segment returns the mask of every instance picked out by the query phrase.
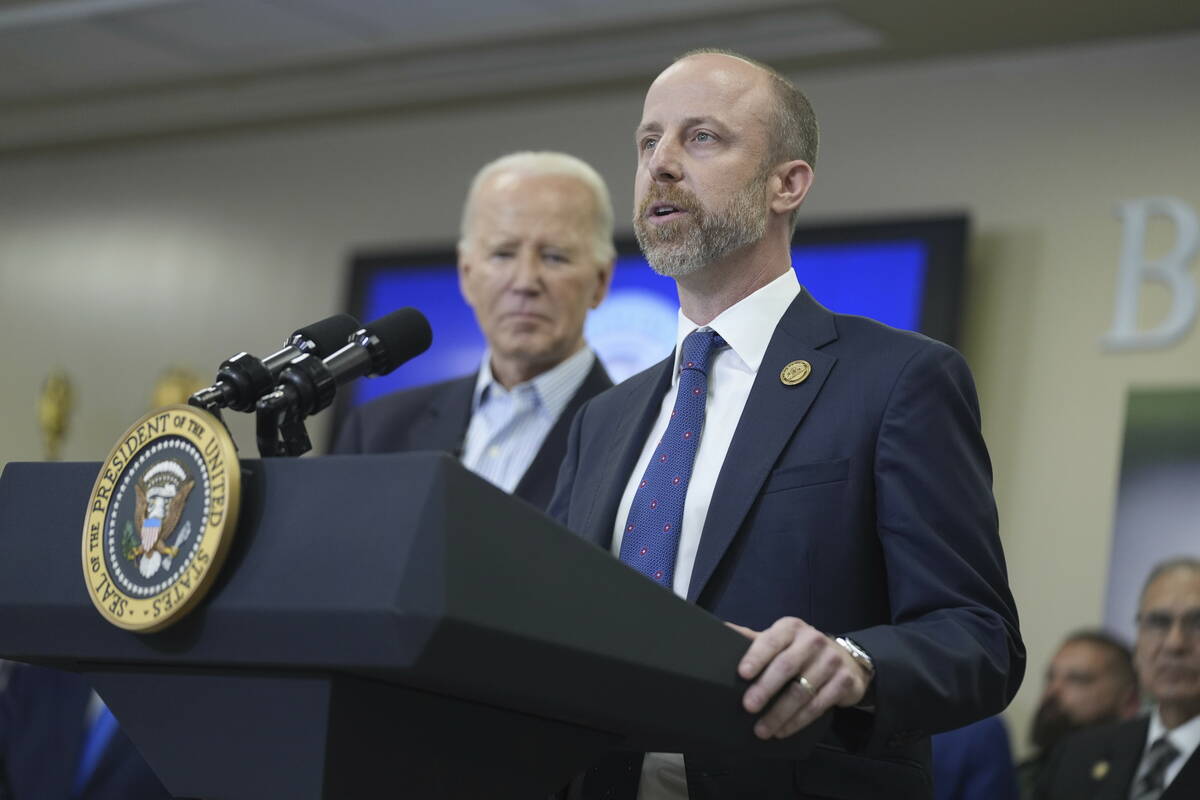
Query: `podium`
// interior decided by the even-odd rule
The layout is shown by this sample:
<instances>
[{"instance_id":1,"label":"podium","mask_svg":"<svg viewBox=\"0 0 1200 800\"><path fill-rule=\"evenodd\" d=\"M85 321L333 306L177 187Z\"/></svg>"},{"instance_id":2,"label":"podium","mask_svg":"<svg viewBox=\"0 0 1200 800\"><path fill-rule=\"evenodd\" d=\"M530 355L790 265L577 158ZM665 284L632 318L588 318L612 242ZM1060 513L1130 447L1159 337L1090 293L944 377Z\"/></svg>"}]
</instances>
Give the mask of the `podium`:
<instances>
[{"instance_id":1,"label":"podium","mask_svg":"<svg viewBox=\"0 0 1200 800\"><path fill-rule=\"evenodd\" d=\"M169 791L177 797L217 800L272 797L351 800L393 795L415 798L540 798L560 787L612 747L638 751L733 753L786 758L805 756L827 727L828 717L788 740L763 742L752 735L753 718L740 707L745 684L735 673L747 641L700 608L683 601L567 531L533 507L500 491L441 453L243 461L242 509L233 548L213 588L197 609L169 628L149 635L124 631L107 623L91 604L82 578L80 552L84 510L99 464L11 463L0 476L0 657L77 671L93 684Z\"/></svg>"}]
</instances>

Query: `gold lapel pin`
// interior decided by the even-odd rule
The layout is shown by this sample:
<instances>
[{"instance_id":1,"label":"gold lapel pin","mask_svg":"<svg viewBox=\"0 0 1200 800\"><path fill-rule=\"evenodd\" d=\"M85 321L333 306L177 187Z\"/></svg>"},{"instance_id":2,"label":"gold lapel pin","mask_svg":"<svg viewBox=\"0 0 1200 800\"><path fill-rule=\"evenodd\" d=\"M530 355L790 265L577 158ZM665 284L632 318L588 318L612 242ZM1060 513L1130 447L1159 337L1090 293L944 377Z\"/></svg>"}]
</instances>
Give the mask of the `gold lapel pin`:
<instances>
[{"instance_id":1,"label":"gold lapel pin","mask_svg":"<svg viewBox=\"0 0 1200 800\"><path fill-rule=\"evenodd\" d=\"M810 363L804 360L796 360L787 364L780 373L780 380L784 385L791 386L799 384L806 380L812 372L812 367Z\"/></svg>"},{"instance_id":2,"label":"gold lapel pin","mask_svg":"<svg viewBox=\"0 0 1200 800\"><path fill-rule=\"evenodd\" d=\"M1091 769L1091 775L1094 780L1098 781L1104 779L1110 770L1110 763L1104 759L1095 763Z\"/></svg>"}]
</instances>

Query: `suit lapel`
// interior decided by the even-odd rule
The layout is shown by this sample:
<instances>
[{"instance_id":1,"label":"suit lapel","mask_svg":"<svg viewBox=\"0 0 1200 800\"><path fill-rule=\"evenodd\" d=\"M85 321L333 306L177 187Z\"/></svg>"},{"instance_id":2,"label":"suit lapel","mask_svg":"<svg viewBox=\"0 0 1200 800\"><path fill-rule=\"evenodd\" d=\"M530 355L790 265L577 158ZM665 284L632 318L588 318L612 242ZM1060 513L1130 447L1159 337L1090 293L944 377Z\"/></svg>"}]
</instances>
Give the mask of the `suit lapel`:
<instances>
[{"instance_id":1,"label":"suit lapel","mask_svg":"<svg viewBox=\"0 0 1200 800\"><path fill-rule=\"evenodd\" d=\"M57 723L54 735L59 737L62 757L62 767L59 771L58 783L62 788L64 798L70 795L81 755L84 740L87 730L86 710L91 696L91 686L72 680L69 684L56 686L56 711Z\"/></svg>"},{"instance_id":2,"label":"suit lapel","mask_svg":"<svg viewBox=\"0 0 1200 800\"><path fill-rule=\"evenodd\" d=\"M131 757L140 759L141 756L123 731L118 728L112 735L105 745L95 766L85 785L84 798L90 793L85 790L103 786L124 762L128 761Z\"/></svg>"},{"instance_id":3,"label":"suit lapel","mask_svg":"<svg viewBox=\"0 0 1200 800\"><path fill-rule=\"evenodd\" d=\"M803 290L783 316L772 337L720 471L706 519L688 590L688 602L696 601L727 550L780 454L821 390L837 359L816 349L837 338L833 316ZM794 360L807 360L813 368L809 378L792 387L781 383L780 372Z\"/></svg>"},{"instance_id":4,"label":"suit lapel","mask_svg":"<svg viewBox=\"0 0 1200 800\"><path fill-rule=\"evenodd\" d=\"M441 450L453 454L456 458L460 457L471 412L476 375L472 375L446 383L431 395L423 412L427 420L426 424L412 426L412 450Z\"/></svg>"},{"instance_id":5,"label":"suit lapel","mask_svg":"<svg viewBox=\"0 0 1200 800\"><path fill-rule=\"evenodd\" d=\"M1144 748L1150 719L1146 717L1131 724L1122 725L1108 743L1108 747L1095 762L1087 766L1089 778L1093 781L1094 794L1091 794L1091 800L1127 800Z\"/></svg>"},{"instance_id":6,"label":"suit lapel","mask_svg":"<svg viewBox=\"0 0 1200 800\"><path fill-rule=\"evenodd\" d=\"M1160 800L1192 800L1200 796L1200 748L1194 750L1180 772L1166 789Z\"/></svg>"},{"instance_id":7,"label":"suit lapel","mask_svg":"<svg viewBox=\"0 0 1200 800\"><path fill-rule=\"evenodd\" d=\"M612 381L597 357L593 366L548 433L533 460L514 490L514 494L527 500L537 506L544 508L553 492L555 482L565 453L570 426L577 411L590 398L612 386Z\"/></svg>"},{"instance_id":8,"label":"suit lapel","mask_svg":"<svg viewBox=\"0 0 1200 800\"><path fill-rule=\"evenodd\" d=\"M605 452L606 457L588 466L594 478L595 491L589 510L577 532L605 550L611 546L615 515L629 478L660 409L663 395L669 389L674 356L673 352L665 361L622 383L623 396L628 399L616 423Z\"/></svg>"}]
</instances>

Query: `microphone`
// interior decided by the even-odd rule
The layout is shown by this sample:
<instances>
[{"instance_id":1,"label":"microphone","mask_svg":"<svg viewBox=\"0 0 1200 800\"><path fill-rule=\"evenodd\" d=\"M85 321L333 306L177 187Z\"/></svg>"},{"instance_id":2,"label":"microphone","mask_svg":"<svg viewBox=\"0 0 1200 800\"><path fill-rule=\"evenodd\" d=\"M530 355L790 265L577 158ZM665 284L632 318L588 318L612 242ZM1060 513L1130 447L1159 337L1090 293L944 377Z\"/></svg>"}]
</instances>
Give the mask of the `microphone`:
<instances>
[{"instance_id":1,"label":"microphone","mask_svg":"<svg viewBox=\"0 0 1200 800\"><path fill-rule=\"evenodd\" d=\"M300 418L315 414L330 405L338 386L360 377L386 375L402 364L426 351L432 343L432 331L425 316L415 308L405 307L392 312L354 332L348 344L322 360L308 352L291 360L279 375L279 383L273 392L262 397L257 404L259 416L288 407L293 408Z\"/></svg>"},{"instance_id":2,"label":"microphone","mask_svg":"<svg viewBox=\"0 0 1200 800\"><path fill-rule=\"evenodd\" d=\"M193 394L188 404L212 411L226 407L242 412L253 411L259 398L273 389L281 372L296 357L307 354L323 357L333 352L361 327L361 322L347 314L337 314L297 330L288 338L285 347L261 360L245 352L239 353L221 364L214 384Z\"/></svg>"}]
</instances>

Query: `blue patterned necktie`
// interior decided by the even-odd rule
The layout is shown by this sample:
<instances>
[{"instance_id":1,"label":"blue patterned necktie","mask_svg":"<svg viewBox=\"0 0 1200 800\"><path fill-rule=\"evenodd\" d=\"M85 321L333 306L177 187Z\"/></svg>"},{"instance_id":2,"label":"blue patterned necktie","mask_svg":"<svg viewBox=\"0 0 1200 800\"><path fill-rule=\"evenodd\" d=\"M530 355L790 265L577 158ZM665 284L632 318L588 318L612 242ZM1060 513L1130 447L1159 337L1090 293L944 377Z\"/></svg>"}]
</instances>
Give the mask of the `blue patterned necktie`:
<instances>
[{"instance_id":1,"label":"blue patterned necktie","mask_svg":"<svg viewBox=\"0 0 1200 800\"><path fill-rule=\"evenodd\" d=\"M676 399L666 431L656 447L636 491L624 530L620 551L620 560L669 589L673 586L675 563L680 539L684 505L705 416L709 363L713 351L726 343L712 330L697 330L686 336L681 348L680 371Z\"/></svg>"}]
</instances>

